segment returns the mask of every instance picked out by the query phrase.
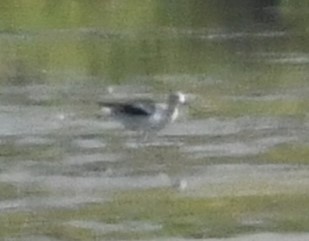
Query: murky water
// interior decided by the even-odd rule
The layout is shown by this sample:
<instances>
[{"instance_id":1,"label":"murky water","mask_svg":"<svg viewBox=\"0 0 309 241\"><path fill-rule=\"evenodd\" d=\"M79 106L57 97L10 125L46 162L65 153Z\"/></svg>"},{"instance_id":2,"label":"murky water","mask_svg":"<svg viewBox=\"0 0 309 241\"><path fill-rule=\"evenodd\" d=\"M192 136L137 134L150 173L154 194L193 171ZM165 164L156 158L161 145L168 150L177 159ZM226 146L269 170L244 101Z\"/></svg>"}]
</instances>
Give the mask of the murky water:
<instances>
[{"instance_id":1,"label":"murky water","mask_svg":"<svg viewBox=\"0 0 309 241\"><path fill-rule=\"evenodd\" d=\"M2 87L1 99L5 100L14 97L14 103L1 103L0 126L1 163L0 184L13 186L14 193L0 199L0 208L2 213L46 209L73 208L81 205L101 203L111 201L115 192L133 190L141 190L157 188L170 188L192 197L217 197L232 196L306 193L309 187L309 170L307 165L293 164L293 160L289 163L268 163L267 156L262 156L281 145L294 146L308 142L308 118L301 119L290 116L259 116L249 115L238 117L210 116L206 118L195 118L190 116L190 107L184 107L182 116L179 120L145 142L140 139L138 135L123 130L122 126L107 118L97 118L98 109L93 102L100 95L89 96L87 103L76 101L54 105L41 104L54 90L47 85L40 86L33 85L25 87ZM65 224L76 228L87 229L100 233L108 233L117 231L128 232L152 232L162 228L159 224L143 223L102 224L91 221L72 220ZM254 100L263 103L269 101L269 93ZM75 97L88 95L81 90L72 92ZM36 237L30 236L30 240L55 240L45 237ZM231 100L243 98L237 95L223 97ZM302 94L294 93L293 97L302 101ZM89 94L96 93L96 88L86 90ZM37 89L43 89L46 95L38 94ZM143 94L137 91L136 96ZM298 240L296 235L292 240Z\"/></svg>"},{"instance_id":2,"label":"murky water","mask_svg":"<svg viewBox=\"0 0 309 241\"><path fill-rule=\"evenodd\" d=\"M215 28L159 27L147 30L117 28L112 24L111 30L98 28L73 28L38 31L0 32L0 43L3 48L0 65L0 238L6 240L123 240L128 239L167 240L224 240L267 240L307 240L309 231L308 209L309 171L308 163L309 147L309 105L308 68L309 59L305 32L276 27L265 29L259 27L254 30ZM188 95L189 103L182 107L179 119L145 141L136 133L130 132L101 112L95 101L103 99L116 100L137 97L151 97L162 103L171 90L180 90Z\"/></svg>"}]
</instances>

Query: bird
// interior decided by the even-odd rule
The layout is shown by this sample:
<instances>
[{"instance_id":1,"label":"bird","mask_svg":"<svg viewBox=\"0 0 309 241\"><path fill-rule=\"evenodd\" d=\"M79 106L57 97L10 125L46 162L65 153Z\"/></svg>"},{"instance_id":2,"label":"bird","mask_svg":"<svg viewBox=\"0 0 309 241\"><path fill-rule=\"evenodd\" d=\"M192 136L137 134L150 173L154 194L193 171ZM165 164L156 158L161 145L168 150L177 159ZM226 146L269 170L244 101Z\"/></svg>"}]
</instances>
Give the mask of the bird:
<instances>
[{"instance_id":1,"label":"bird","mask_svg":"<svg viewBox=\"0 0 309 241\"><path fill-rule=\"evenodd\" d=\"M143 133L146 137L149 133L161 131L168 124L175 121L179 114L179 106L186 103L186 96L181 92L175 92L170 94L165 105L161 105L157 103L150 99L138 99L119 102L103 101L98 102L99 106L100 106L105 110L107 109L111 117L120 122L126 129Z\"/></svg>"}]
</instances>

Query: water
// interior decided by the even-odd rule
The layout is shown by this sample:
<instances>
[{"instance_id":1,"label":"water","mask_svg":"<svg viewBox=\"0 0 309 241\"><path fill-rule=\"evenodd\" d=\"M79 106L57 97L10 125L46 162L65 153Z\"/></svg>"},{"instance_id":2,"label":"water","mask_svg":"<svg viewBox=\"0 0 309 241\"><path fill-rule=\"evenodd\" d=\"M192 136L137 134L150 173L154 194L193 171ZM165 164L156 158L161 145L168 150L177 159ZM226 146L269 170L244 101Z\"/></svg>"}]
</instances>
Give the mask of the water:
<instances>
[{"instance_id":1,"label":"water","mask_svg":"<svg viewBox=\"0 0 309 241\"><path fill-rule=\"evenodd\" d=\"M27 30L0 32L0 43L3 47L0 65L1 80L0 99L0 222L0 237L4 240L85 240L163 239L188 240L194 239L217 240L227 236L231 240L281 240L288 235L288 241L309 239L308 200L309 173L308 164L309 101L307 40L307 33L301 29L278 26L267 28L249 26L250 30L234 26L216 27L221 21L204 15L192 17L192 23L204 20L205 26L180 26L183 20L171 12L177 25L146 28L144 22L137 20L152 9L146 4L138 17L125 24L113 17L103 29L94 26L38 29L29 22ZM136 133L130 132L101 113L96 101L102 99L123 99L135 97L151 97L161 102L165 100L170 90L180 90L187 94L190 104L183 106L179 120L145 141ZM291 7L285 19L297 14L297 10ZM124 9L131 9L131 5L126 3ZM117 8L117 3L110 11Z\"/></svg>"},{"instance_id":2,"label":"water","mask_svg":"<svg viewBox=\"0 0 309 241\"><path fill-rule=\"evenodd\" d=\"M297 155L294 160L273 160L269 153L281 147L292 148L308 144L308 119L290 116L257 116L250 114L238 117L212 115L208 117L190 117L190 107L184 107L182 115L179 120L145 142L135 134L123 130L121 125L106 118L97 118L98 108L89 99L97 97L89 96L87 103L75 101L53 105L32 103L29 99L36 98L35 102L41 102L41 97L37 95L37 89L44 89L47 93L55 91L48 86L41 86L32 85L27 88L15 86L3 87L1 99L5 100L14 97L14 103L8 102L0 106L1 142L1 164L0 182L4 187L9 184L9 194L5 194L0 201L1 213L36 212L53 209L57 210L77 208L86 205L102 204L113 200L113 194L124 191L147 190L166 188L178 192L182 195L198 198L218 198L257 195L293 195L307 192L309 184L309 170L306 163L298 163ZM162 225L154 221L148 224L143 221L133 224L129 221L113 224L85 220L81 215L80 219L73 219L62 225L105 235L113 232L136 233L154 233L162 229ZM266 96L252 97L255 103L264 103L278 98ZM252 101L246 97L230 95L222 98L232 101ZM291 97L295 101L302 101L307 97L296 92ZM85 96L84 90L80 88L80 93L75 90L71 95ZM51 240L44 236L39 237L34 234L37 240ZM96 92L96 86L86 90L90 93ZM253 217L254 226L260 226ZM299 88L299 93L305 91ZM292 237L297 240L298 235Z\"/></svg>"}]
</instances>

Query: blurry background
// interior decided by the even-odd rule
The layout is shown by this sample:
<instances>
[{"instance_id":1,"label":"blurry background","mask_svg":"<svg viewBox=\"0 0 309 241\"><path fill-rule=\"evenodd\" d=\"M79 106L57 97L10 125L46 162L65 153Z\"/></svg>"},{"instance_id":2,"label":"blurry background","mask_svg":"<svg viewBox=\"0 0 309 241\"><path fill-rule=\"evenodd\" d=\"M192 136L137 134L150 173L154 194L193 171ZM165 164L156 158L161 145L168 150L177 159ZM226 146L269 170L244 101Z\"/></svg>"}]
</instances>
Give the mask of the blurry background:
<instances>
[{"instance_id":1,"label":"blurry background","mask_svg":"<svg viewBox=\"0 0 309 241\"><path fill-rule=\"evenodd\" d=\"M0 240L86 240L182 238L215 238L240 236L232 240L243 240L242 235L254 235L262 240L287 237L279 233L288 233L289 240L309 240L309 197L307 192L309 184L309 138L309 84L309 2L304 0L101 0L87 1L83 0L1 0L0 5ZM182 119L162 132L149 143L138 143L136 137L108 119L97 119L98 109L94 102L102 98L114 99L138 96L148 96L163 101L170 90L181 90L190 96L190 106L184 109Z\"/></svg>"},{"instance_id":2,"label":"blurry background","mask_svg":"<svg viewBox=\"0 0 309 241\"><path fill-rule=\"evenodd\" d=\"M111 83L123 84L124 83L141 82L140 78L147 78L147 84L153 84L160 81L160 75L193 75L199 74L221 78L228 78L229 82L246 81L253 85L265 84L272 86L286 83L286 74L296 77L306 67L308 43L307 39L308 3L304 1L273 0L253 1L236 0L204 1L198 0L162 1L158 0L136 1L61 1L57 2L38 0L28 1L2 1L0 10L1 44L1 83L10 84L44 83L55 84L67 82L94 82L102 84ZM248 72L255 71L259 73L254 75ZM194 80L188 76L185 81ZM294 81L300 82L301 76Z\"/></svg>"}]
</instances>

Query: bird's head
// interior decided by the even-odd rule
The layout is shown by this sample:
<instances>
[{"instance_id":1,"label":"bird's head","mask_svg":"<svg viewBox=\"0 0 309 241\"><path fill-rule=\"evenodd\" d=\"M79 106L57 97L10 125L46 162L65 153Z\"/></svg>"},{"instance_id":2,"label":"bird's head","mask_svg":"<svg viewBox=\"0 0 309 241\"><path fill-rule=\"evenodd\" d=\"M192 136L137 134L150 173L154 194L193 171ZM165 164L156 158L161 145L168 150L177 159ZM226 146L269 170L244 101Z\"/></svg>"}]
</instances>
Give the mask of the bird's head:
<instances>
[{"instance_id":1,"label":"bird's head","mask_svg":"<svg viewBox=\"0 0 309 241\"><path fill-rule=\"evenodd\" d=\"M170 94L169 98L169 102L172 104L176 105L181 104L185 104L186 102L186 98L185 94L184 94L180 92L176 92L171 94Z\"/></svg>"}]
</instances>

